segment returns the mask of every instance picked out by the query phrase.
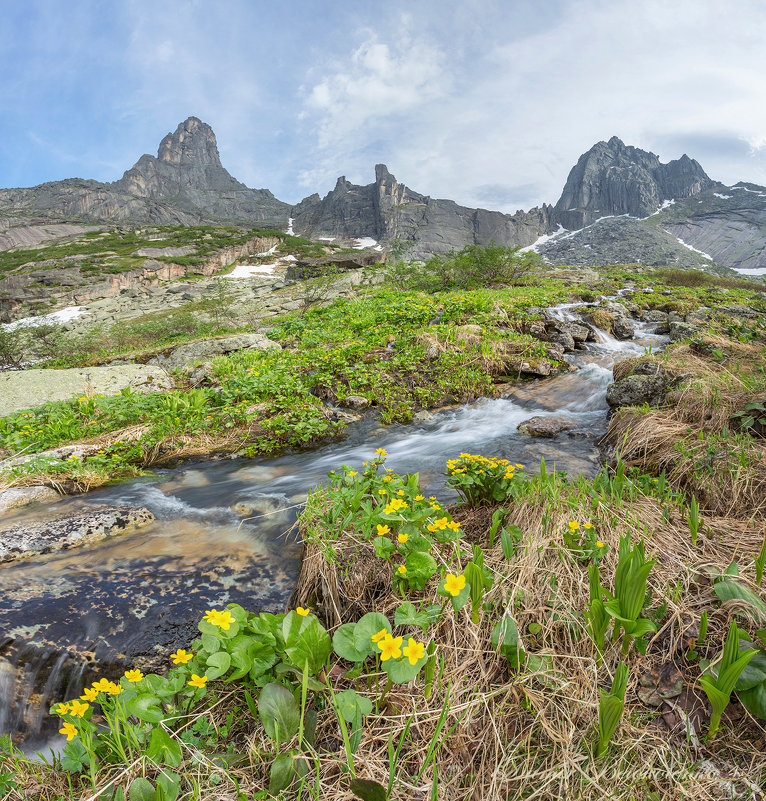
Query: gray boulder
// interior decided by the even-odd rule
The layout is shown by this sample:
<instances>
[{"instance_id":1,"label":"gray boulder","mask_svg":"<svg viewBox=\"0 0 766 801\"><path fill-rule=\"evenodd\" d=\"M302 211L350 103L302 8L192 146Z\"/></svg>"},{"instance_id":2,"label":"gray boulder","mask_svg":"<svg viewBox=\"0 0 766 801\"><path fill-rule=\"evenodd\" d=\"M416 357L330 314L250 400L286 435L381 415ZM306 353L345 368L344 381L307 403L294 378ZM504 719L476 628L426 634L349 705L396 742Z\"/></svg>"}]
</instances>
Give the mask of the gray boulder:
<instances>
[{"instance_id":1,"label":"gray boulder","mask_svg":"<svg viewBox=\"0 0 766 801\"><path fill-rule=\"evenodd\" d=\"M633 338L635 332L635 328L632 322L626 317L615 316L612 329L614 335L617 339L624 340Z\"/></svg>"},{"instance_id":2,"label":"gray boulder","mask_svg":"<svg viewBox=\"0 0 766 801\"><path fill-rule=\"evenodd\" d=\"M48 369L33 369L0 373L0 416L24 409L35 407L47 402L67 400L79 396L90 394L117 395L123 389L128 387L137 392L167 391L173 388L174 382L161 367L135 364L125 364L60 370Z\"/></svg>"},{"instance_id":3,"label":"gray boulder","mask_svg":"<svg viewBox=\"0 0 766 801\"><path fill-rule=\"evenodd\" d=\"M570 429L574 426L572 422L562 418L537 416L522 422L516 427L520 432L535 438L553 438L562 432Z\"/></svg>"},{"instance_id":4,"label":"gray boulder","mask_svg":"<svg viewBox=\"0 0 766 801\"><path fill-rule=\"evenodd\" d=\"M675 342L696 337L699 332L696 326L688 323L675 321L670 323L668 331L671 342Z\"/></svg>"},{"instance_id":5,"label":"gray boulder","mask_svg":"<svg viewBox=\"0 0 766 801\"><path fill-rule=\"evenodd\" d=\"M280 348L280 345L262 334L253 333L191 343L179 346L164 354L159 354L149 361L149 365L157 365L168 371L175 371L190 367L199 362L209 361L215 357L242 350L263 350L269 348Z\"/></svg>"},{"instance_id":6,"label":"gray boulder","mask_svg":"<svg viewBox=\"0 0 766 801\"><path fill-rule=\"evenodd\" d=\"M19 508L35 503L54 502L60 500L62 496L52 488L43 486L28 487L11 489L0 491L0 513Z\"/></svg>"},{"instance_id":7,"label":"gray boulder","mask_svg":"<svg viewBox=\"0 0 766 801\"><path fill-rule=\"evenodd\" d=\"M364 410L370 406L370 401L365 397L357 395L349 395L339 401L340 405L355 410Z\"/></svg>"},{"instance_id":8,"label":"gray boulder","mask_svg":"<svg viewBox=\"0 0 766 801\"><path fill-rule=\"evenodd\" d=\"M564 351L568 353L574 352L575 348L575 341L572 335L565 331L559 331L550 335L550 341L557 343L563 347Z\"/></svg>"},{"instance_id":9,"label":"gray boulder","mask_svg":"<svg viewBox=\"0 0 766 801\"><path fill-rule=\"evenodd\" d=\"M88 514L64 518L30 526L19 525L0 531L0 563L25 559L33 556L55 552L99 541L119 533L124 533L144 527L154 520L154 516L145 508L120 508L98 509Z\"/></svg>"}]
</instances>

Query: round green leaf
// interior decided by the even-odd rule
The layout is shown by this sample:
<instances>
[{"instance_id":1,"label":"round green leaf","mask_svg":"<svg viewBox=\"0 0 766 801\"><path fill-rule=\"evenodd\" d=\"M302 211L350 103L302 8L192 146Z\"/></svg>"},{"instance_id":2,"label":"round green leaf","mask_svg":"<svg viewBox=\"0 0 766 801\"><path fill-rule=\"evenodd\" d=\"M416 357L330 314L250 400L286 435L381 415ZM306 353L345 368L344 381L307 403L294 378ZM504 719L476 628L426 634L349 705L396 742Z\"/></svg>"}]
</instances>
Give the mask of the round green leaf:
<instances>
[{"instance_id":1,"label":"round green leaf","mask_svg":"<svg viewBox=\"0 0 766 801\"><path fill-rule=\"evenodd\" d=\"M367 650L358 650L355 646L354 637L355 623L347 623L340 626L335 632L333 636L333 648L336 654L343 659L354 663L361 662L368 656L372 654L372 642Z\"/></svg>"},{"instance_id":2,"label":"round green leaf","mask_svg":"<svg viewBox=\"0 0 766 801\"><path fill-rule=\"evenodd\" d=\"M209 656L206 662L207 667L206 674L208 679L213 680L218 678L223 675L228 671L231 664L231 658L230 654L224 651L220 651Z\"/></svg>"},{"instance_id":3,"label":"round green leaf","mask_svg":"<svg viewBox=\"0 0 766 801\"><path fill-rule=\"evenodd\" d=\"M382 614L377 612L371 612L366 614L356 623L354 631L354 648L359 652L375 653L377 650L372 642L372 636L384 629L391 634L391 625L387 618Z\"/></svg>"}]
</instances>

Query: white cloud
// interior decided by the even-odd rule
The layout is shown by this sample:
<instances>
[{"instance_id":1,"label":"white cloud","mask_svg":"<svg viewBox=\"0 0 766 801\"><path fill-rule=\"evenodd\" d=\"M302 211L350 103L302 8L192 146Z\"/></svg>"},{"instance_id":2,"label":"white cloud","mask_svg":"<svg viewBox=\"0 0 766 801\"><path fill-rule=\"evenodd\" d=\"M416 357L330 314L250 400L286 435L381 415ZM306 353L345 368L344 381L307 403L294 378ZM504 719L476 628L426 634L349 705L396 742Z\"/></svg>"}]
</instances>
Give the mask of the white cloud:
<instances>
[{"instance_id":1,"label":"white cloud","mask_svg":"<svg viewBox=\"0 0 766 801\"><path fill-rule=\"evenodd\" d=\"M314 126L320 164L303 175L305 183L325 176L330 165L344 165L341 171L371 180L373 159L385 159L398 178L419 191L473 205L487 204L486 186L501 187L540 187L535 202L555 202L577 157L597 141L616 134L627 143L649 149L664 141L682 149L658 153L664 161L677 157L700 133L750 144L755 154L766 139L766 69L761 46L766 37L766 12L755 0L731 5L709 2L647 0L643 3L587 1L563 3L556 18L537 27L530 14L524 34L518 33L520 18L497 16L461 38L461 31L451 31L462 47L450 49L448 30L437 33L422 16L413 27L418 29L418 46L404 45L396 30L378 32L351 49L344 63L328 65L307 94L303 111ZM758 156L747 163L721 150L697 157L711 176L730 182L743 178L766 184L766 163ZM503 205L510 212L534 199L521 193Z\"/></svg>"}]
</instances>

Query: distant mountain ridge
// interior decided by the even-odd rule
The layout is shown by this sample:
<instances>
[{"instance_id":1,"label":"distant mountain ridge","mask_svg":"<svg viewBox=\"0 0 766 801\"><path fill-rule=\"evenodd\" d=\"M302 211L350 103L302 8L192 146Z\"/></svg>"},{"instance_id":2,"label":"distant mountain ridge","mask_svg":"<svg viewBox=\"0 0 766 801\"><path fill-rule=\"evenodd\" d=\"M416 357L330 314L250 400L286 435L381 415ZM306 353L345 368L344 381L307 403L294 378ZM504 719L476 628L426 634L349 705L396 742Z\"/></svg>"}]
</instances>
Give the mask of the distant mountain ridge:
<instances>
[{"instance_id":1,"label":"distant mountain ridge","mask_svg":"<svg viewBox=\"0 0 766 801\"><path fill-rule=\"evenodd\" d=\"M45 239L45 223L129 222L159 224L243 223L288 230L313 238L372 238L387 247L401 246L407 258L423 258L469 244L497 244L535 249L551 262L590 265L628 261L710 269L716 264L752 272L766 272L766 189L748 183L729 188L709 178L699 163L685 154L663 165L655 154L625 144L617 137L597 143L581 156L570 172L558 203L511 214L465 207L451 201L420 194L397 180L384 164L375 165L375 181L360 187L342 177L324 198L315 193L293 206L277 199L268 189L252 189L237 181L222 165L212 127L191 116L161 140L156 157L145 153L119 180L109 183L79 179L52 182L29 188L0 190L0 247Z\"/></svg>"}]
</instances>

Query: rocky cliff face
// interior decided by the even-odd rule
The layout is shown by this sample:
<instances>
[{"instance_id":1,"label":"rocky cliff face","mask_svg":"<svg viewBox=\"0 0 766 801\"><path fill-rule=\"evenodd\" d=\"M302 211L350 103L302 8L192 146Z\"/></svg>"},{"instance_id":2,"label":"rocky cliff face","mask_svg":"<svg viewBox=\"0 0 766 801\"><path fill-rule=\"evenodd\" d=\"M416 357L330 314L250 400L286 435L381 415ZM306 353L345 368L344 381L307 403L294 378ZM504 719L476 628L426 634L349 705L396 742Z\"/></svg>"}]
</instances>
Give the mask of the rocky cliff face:
<instances>
[{"instance_id":1,"label":"rocky cliff face","mask_svg":"<svg viewBox=\"0 0 766 801\"><path fill-rule=\"evenodd\" d=\"M115 183L76 179L47 183L33 188L0 190L0 208L7 214L44 214L51 218L109 221L132 221L156 224L198 224L206 222L249 222L271 227L286 228L290 207L264 189L250 189L232 177L221 164L214 133L210 126L191 116L161 141L156 158L146 154Z\"/></svg>"},{"instance_id":2,"label":"rocky cliff face","mask_svg":"<svg viewBox=\"0 0 766 801\"><path fill-rule=\"evenodd\" d=\"M146 154L114 184L78 179L47 183L33 188L0 190L0 249L37 244L67 233L67 224L110 221L183 225L217 222L246 223L286 230L290 216L296 233L309 237L373 238L389 249L399 246L407 259L425 258L470 244L495 243L519 248L533 245L544 233L550 241L535 247L551 261L590 265L627 261L709 267L713 262L737 269L766 269L766 190L744 183L730 189L712 181L697 162L685 155L664 165L655 154L625 144L616 137L598 143L579 158L555 207L547 205L512 215L464 207L451 201L423 195L398 182L384 164L376 165L374 182L360 187L342 177L324 199L315 193L291 208L264 189L251 189L235 179L221 164L215 136L209 125L192 116L161 140L156 157ZM597 222L599 218L632 217L630 223Z\"/></svg>"},{"instance_id":3,"label":"rocky cliff face","mask_svg":"<svg viewBox=\"0 0 766 801\"><path fill-rule=\"evenodd\" d=\"M408 258L419 258L472 244L489 244L492 240L499 244L517 247L532 244L550 225L550 205L511 215L461 206L449 200L435 199L415 192L396 180L384 164L375 167L375 182L364 186L353 185L344 177L339 178L334 189L323 199L315 194L305 199L292 210L295 231L307 237L371 237L386 245L402 244Z\"/></svg>"},{"instance_id":4,"label":"rocky cliff face","mask_svg":"<svg viewBox=\"0 0 766 801\"><path fill-rule=\"evenodd\" d=\"M696 195L714 184L697 162L685 155L664 165L656 155L624 144L619 138L613 137L607 142L599 142L581 156L569 175L562 194L553 211L553 220L569 230L575 230L590 224L600 217L625 214L636 217L646 217L656 212L665 200L684 198Z\"/></svg>"}]
</instances>

